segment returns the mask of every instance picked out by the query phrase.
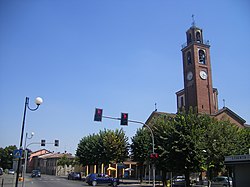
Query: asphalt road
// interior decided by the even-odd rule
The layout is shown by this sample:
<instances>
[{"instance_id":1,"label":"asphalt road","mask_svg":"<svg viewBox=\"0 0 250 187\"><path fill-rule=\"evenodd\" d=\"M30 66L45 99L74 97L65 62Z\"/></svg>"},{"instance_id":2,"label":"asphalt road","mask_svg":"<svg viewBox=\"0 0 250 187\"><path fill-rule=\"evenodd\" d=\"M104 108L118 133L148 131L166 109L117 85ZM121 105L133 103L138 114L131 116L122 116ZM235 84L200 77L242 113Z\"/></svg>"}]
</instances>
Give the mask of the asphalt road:
<instances>
[{"instance_id":1,"label":"asphalt road","mask_svg":"<svg viewBox=\"0 0 250 187\"><path fill-rule=\"evenodd\" d=\"M28 175L26 175L24 185L20 182L18 183L18 187L75 187L90 186L83 181L69 180L68 181L66 177L62 177L47 175L43 175L39 178L32 178ZM15 187L15 175L11 175L5 174L4 175L0 177L0 187ZM127 182L123 184L122 182L119 186L120 187L137 186L141 187L148 186L152 186L152 184L150 185L146 185L148 184L142 185L138 184L138 182L132 183L134 182Z\"/></svg>"}]
</instances>

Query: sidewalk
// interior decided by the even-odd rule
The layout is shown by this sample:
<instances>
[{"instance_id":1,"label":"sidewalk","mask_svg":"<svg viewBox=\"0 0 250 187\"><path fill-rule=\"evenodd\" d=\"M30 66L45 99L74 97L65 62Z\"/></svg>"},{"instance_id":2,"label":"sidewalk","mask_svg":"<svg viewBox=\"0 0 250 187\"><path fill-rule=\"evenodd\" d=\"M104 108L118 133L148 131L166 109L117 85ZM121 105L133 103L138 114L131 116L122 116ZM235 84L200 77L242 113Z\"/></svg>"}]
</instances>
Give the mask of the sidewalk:
<instances>
[{"instance_id":1,"label":"sidewalk","mask_svg":"<svg viewBox=\"0 0 250 187\"><path fill-rule=\"evenodd\" d=\"M153 186L152 180L150 183L148 181L144 180L143 183L140 183L140 181L135 179L120 179L120 184L122 184L132 186L146 187ZM157 187L161 186L163 185L159 184L158 180L155 185Z\"/></svg>"}]
</instances>

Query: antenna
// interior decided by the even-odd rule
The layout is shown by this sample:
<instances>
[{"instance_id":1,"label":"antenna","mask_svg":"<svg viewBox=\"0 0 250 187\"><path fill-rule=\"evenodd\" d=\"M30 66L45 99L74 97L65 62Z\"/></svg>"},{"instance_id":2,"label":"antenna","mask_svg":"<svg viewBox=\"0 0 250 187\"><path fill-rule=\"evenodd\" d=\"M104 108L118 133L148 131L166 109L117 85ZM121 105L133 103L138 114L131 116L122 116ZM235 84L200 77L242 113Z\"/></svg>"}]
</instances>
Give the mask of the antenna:
<instances>
[{"instance_id":1,"label":"antenna","mask_svg":"<svg viewBox=\"0 0 250 187\"><path fill-rule=\"evenodd\" d=\"M195 27L195 23L194 14L192 14L192 26Z\"/></svg>"}]
</instances>

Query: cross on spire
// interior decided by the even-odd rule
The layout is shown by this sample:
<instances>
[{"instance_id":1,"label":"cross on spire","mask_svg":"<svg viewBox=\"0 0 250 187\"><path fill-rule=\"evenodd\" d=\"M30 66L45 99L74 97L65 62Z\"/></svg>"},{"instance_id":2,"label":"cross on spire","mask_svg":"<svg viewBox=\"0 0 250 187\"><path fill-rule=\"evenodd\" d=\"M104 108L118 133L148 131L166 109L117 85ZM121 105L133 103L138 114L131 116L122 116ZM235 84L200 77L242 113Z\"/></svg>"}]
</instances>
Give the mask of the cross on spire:
<instances>
[{"instance_id":1,"label":"cross on spire","mask_svg":"<svg viewBox=\"0 0 250 187\"><path fill-rule=\"evenodd\" d=\"M195 23L194 14L192 14L192 26L195 27Z\"/></svg>"}]
</instances>

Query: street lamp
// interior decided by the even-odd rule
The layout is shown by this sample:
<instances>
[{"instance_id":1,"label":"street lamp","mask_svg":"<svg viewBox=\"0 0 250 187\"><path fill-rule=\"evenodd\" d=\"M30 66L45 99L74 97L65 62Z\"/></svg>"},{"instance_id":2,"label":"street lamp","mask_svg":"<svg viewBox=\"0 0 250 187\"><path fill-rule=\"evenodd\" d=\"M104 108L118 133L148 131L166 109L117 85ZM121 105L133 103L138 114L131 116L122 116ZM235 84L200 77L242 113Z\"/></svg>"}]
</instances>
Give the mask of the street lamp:
<instances>
[{"instance_id":1,"label":"street lamp","mask_svg":"<svg viewBox=\"0 0 250 187\"><path fill-rule=\"evenodd\" d=\"M25 140L24 145L24 152L25 150L24 154L25 152L24 159L25 159L24 168L22 173L23 181L22 186L24 186L24 176L26 172L27 163L28 153L26 143L27 145L27 139L32 139L33 135L34 137L34 132L31 133L30 137L28 137L28 133L26 132Z\"/></svg>"},{"instance_id":2,"label":"street lamp","mask_svg":"<svg viewBox=\"0 0 250 187\"><path fill-rule=\"evenodd\" d=\"M22 147L23 139L24 128L25 122L26 112L27 108L32 111L33 111L37 110L42 103L43 102L42 98L38 97L35 100L36 108L33 109L29 107L29 99L27 96L25 99L25 104L23 118L21 133L20 144L19 149L23 148ZM16 180L15 187L18 187L19 174L21 159L19 156L17 170Z\"/></svg>"}]
</instances>

